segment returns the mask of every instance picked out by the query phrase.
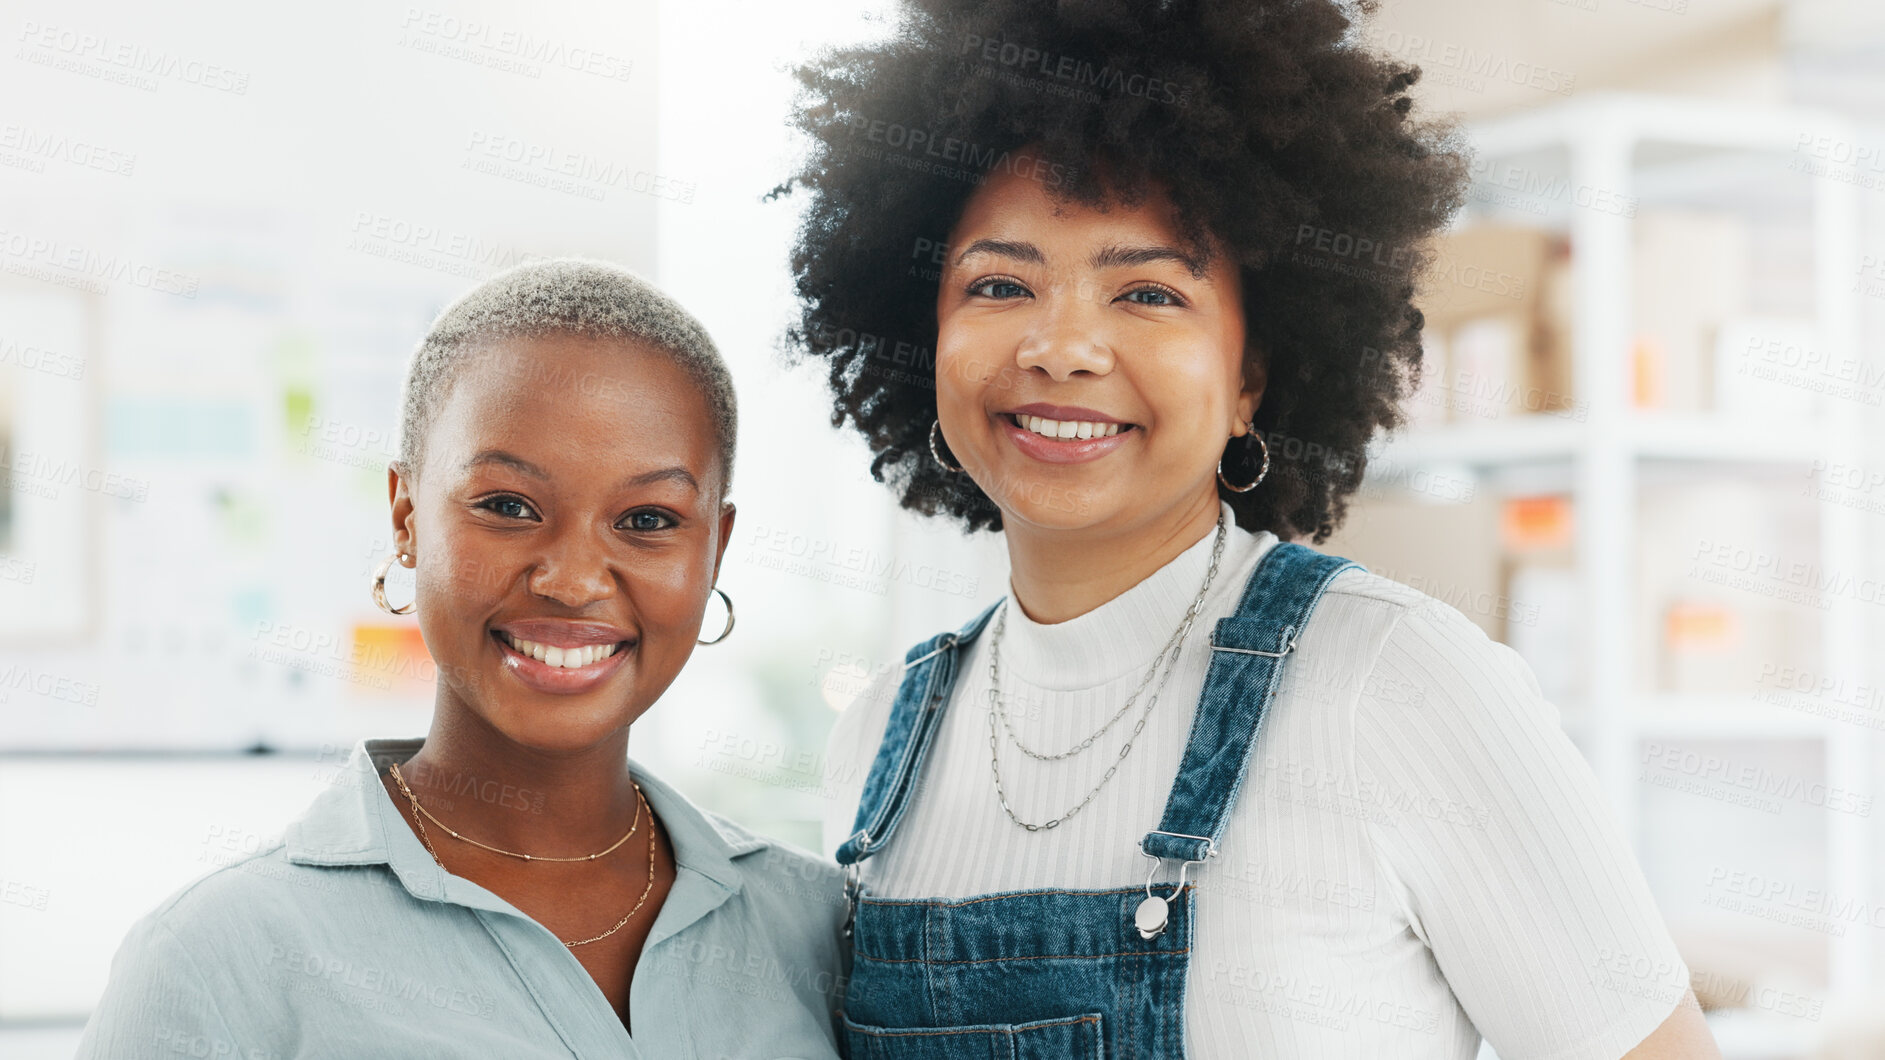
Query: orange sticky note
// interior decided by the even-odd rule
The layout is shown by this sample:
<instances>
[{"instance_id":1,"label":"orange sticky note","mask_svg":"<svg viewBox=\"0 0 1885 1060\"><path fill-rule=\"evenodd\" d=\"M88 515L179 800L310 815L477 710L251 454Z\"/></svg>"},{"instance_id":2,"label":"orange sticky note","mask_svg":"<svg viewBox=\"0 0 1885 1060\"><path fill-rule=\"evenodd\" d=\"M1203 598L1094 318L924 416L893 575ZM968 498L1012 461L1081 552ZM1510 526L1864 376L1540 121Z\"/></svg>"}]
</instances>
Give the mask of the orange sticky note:
<instances>
[{"instance_id":1,"label":"orange sticky note","mask_svg":"<svg viewBox=\"0 0 1885 1060\"><path fill-rule=\"evenodd\" d=\"M436 680L436 667L425 645L419 628L414 624L389 625L363 623L353 626L353 666L356 681L364 688L407 696L431 687Z\"/></svg>"},{"instance_id":2,"label":"orange sticky note","mask_svg":"<svg viewBox=\"0 0 1885 1060\"><path fill-rule=\"evenodd\" d=\"M1713 601L1678 601L1670 605L1665 616L1665 642L1671 651L1702 652L1721 652L1733 649L1740 640L1739 614L1729 605Z\"/></svg>"},{"instance_id":3,"label":"orange sticky note","mask_svg":"<svg viewBox=\"0 0 1885 1060\"><path fill-rule=\"evenodd\" d=\"M1572 537L1572 507L1568 495L1552 494L1526 497L1512 497L1503 502L1501 519L1503 543L1509 552L1524 552L1568 547Z\"/></svg>"}]
</instances>

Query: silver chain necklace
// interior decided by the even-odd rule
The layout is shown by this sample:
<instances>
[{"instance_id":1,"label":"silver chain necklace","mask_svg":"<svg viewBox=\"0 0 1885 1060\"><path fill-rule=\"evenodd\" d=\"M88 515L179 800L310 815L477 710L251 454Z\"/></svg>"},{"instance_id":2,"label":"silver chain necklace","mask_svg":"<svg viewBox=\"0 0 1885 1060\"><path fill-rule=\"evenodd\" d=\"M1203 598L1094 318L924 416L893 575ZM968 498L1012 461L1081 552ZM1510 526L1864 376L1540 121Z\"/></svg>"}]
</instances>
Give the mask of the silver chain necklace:
<instances>
[{"instance_id":1,"label":"silver chain necklace","mask_svg":"<svg viewBox=\"0 0 1885 1060\"><path fill-rule=\"evenodd\" d=\"M1187 610L1170 640L1157 656L1141 682L1117 713L1095 732L1067 751L1046 755L1026 747L1015 732L1000 696L1001 681L999 647L1009 603L1004 602L990 636L990 663L989 718L992 780L1000 805L1013 822L1031 832L1055 828L1083 810L1114 776L1141 734L1181 652L1184 638L1200 613L1217 572L1228 532L1220 509L1209 566L1196 598ZM1132 705L1160 670L1164 666L1156 687L1141 710L1133 730L1099 781L1076 806L1044 823L1027 822L1015 813L1003 786L999 762L999 739L1001 727L1005 727L1012 742L1028 756L1045 761L1067 759L1088 749L1129 711Z\"/></svg>"}]
</instances>

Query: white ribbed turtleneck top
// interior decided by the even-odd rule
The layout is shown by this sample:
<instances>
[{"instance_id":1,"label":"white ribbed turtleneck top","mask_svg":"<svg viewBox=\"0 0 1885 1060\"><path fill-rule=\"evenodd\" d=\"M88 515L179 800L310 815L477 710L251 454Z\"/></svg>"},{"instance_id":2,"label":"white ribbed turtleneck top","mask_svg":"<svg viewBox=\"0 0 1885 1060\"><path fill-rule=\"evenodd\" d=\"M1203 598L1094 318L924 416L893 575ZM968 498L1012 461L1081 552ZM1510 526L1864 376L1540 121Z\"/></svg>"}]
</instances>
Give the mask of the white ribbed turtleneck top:
<instances>
[{"instance_id":1,"label":"white ribbed turtleneck top","mask_svg":"<svg viewBox=\"0 0 1885 1060\"><path fill-rule=\"evenodd\" d=\"M1451 607L1389 579L1352 569L1334 579L1290 656L1217 857L1191 871L1200 888L1185 1003L1190 1058L1270 1057L1471 1060L1483 1035L1505 1060L1614 1060L1656 1029L1686 992L1689 976L1593 775L1523 661ZM989 627L970 649L908 813L889 844L864 864L863 881L878 896L954 898L1039 887L1106 888L1144 884L1148 865L1137 844L1159 822L1207 672L1210 628L1233 609L1256 563L1278 539L1231 528L1217 577L1159 702L1121 770L1082 813L1053 830L1028 833L1003 814L991 782L987 705ZM1001 650L1004 694L1023 740L1054 753L1082 740L1119 709L1173 632L1204 578L1213 539L1210 534L1114 600L1066 622L1041 625L1010 604ZM1002 739L1002 778L1018 813L1037 822L1064 813L1096 784L1137 719L1137 706L1087 752L1062 762L1040 763ZM858 794L882 735L901 673L886 673L842 715L831 737L829 775L853 781L834 801L824 832L829 851L851 833Z\"/></svg>"}]
</instances>

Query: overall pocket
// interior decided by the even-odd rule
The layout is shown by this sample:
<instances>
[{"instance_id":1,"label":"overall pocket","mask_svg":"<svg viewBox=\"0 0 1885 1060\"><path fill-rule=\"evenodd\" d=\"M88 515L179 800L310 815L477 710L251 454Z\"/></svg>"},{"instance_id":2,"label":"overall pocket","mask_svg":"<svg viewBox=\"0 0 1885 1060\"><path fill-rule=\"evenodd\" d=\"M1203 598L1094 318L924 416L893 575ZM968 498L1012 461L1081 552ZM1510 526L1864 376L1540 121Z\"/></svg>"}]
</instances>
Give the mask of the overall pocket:
<instances>
[{"instance_id":1,"label":"overall pocket","mask_svg":"<svg viewBox=\"0 0 1885 1060\"><path fill-rule=\"evenodd\" d=\"M843 1020L849 1060L1103 1060L1102 1015L1089 1014L1017 1024L994 1024L933 1028L884 1028L855 1023L847 1017Z\"/></svg>"}]
</instances>

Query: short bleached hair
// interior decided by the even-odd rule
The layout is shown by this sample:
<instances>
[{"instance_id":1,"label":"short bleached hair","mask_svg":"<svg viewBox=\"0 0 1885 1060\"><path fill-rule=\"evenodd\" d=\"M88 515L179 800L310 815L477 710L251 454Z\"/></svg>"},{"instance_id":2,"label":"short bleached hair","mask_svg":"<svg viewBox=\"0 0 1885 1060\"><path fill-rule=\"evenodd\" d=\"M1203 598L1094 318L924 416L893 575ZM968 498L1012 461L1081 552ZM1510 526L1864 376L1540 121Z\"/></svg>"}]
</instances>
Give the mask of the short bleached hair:
<instances>
[{"instance_id":1,"label":"short bleached hair","mask_svg":"<svg viewBox=\"0 0 1885 1060\"><path fill-rule=\"evenodd\" d=\"M706 399L714 422L723 493L731 484L737 423L735 395L730 372L702 324L673 299L631 271L607 262L576 258L561 258L524 263L491 277L442 310L413 355L403 391L398 465L403 475L422 468L427 432L463 369L501 340L563 334L622 341L664 353L686 370ZM521 386L555 377L554 369L485 361L478 367L517 375Z\"/></svg>"}]
</instances>

